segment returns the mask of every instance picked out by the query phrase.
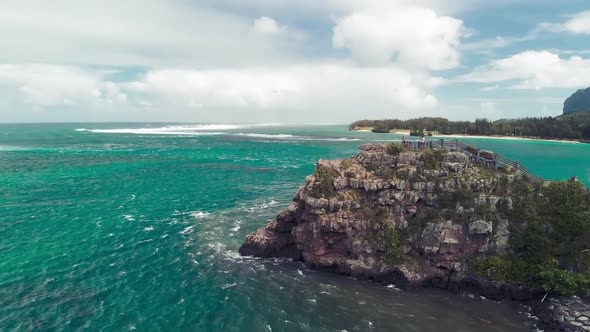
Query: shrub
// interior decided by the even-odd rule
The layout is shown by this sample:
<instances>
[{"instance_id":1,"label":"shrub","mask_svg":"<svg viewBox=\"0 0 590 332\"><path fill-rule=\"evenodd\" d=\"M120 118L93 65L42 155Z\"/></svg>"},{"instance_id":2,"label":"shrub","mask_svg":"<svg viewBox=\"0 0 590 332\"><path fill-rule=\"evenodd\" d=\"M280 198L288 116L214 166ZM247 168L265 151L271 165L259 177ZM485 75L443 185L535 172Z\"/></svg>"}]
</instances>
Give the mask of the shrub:
<instances>
[{"instance_id":1,"label":"shrub","mask_svg":"<svg viewBox=\"0 0 590 332\"><path fill-rule=\"evenodd\" d=\"M356 178L357 175L355 175L357 174L351 171L346 171L344 174L345 177L348 178Z\"/></svg>"},{"instance_id":2,"label":"shrub","mask_svg":"<svg viewBox=\"0 0 590 332\"><path fill-rule=\"evenodd\" d=\"M344 170L345 170L349 169L352 165L352 164L350 160L342 160L340 164L340 168Z\"/></svg>"},{"instance_id":3,"label":"shrub","mask_svg":"<svg viewBox=\"0 0 590 332\"><path fill-rule=\"evenodd\" d=\"M390 223L384 223L382 229L377 233L376 238L376 242L382 249L384 251L383 260L386 264L391 265L398 264L402 259L404 254L403 252L402 245L401 236L397 228L395 228L395 225Z\"/></svg>"},{"instance_id":4,"label":"shrub","mask_svg":"<svg viewBox=\"0 0 590 332\"><path fill-rule=\"evenodd\" d=\"M473 199L474 201L476 195L474 191L468 188L461 188L452 193L452 200L455 201L461 202L462 206L469 207L473 205Z\"/></svg>"},{"instance_id":5,"label":"shrub","mask_svg":"<svg viewBox=\"0 0 590 332\"><path fill-rule=\"evenodd\" d=\"M408 221L407 233L421 233L427 223L440 220L441 216L441 211L439 208L423 205L419 205L417 208L416 215L412 219Z\"/></svg>"},{"instance_id":6,"label":"shrub","mask_svg":"<svg viewBox=\"0 0 590 332\"><path fill-rule=\"evenodd\" d=\"M369 172L376 172L378 170L379 166L380 165L374 164L369 164L365 166L365 169Z\"/></svg>"},{"instance_id":7,"label":"shrub","mask_svg":"<svg viewBox=\"0 0 590 332\"><path fill-rule=\"evenodd\" d=\"M542 286L548 291L555 291L567 296L582 295L590 290L590 192L577 182L556 182L543 187L534 187L526 180L518 177L510 188L513 194L513 210L499 209L500 213L511 221L511 236L509 242L514 255L501 257L496 256L473 262L472 267L476 274L501 282L510 282L533 286Z\"/></svg>"},{"instance_id":8,"label":"shrub","mask_svg":"<svg viewBox=\"0 0 590 332\"><path fill-rule=\"evenodd\" d=\"M444 157L447 152L445 149L425 149L422 155L422 159L424 164L424 170L434 170L440 168L440 164L444 159Z\"/></svg>"},{"instance_id":9,"label":"shrub","mask_svg":"<svg viewBox=\"0 0 590 332\"><path fill-rule=\"evenodd\" d=\"M333 197L335 193L335 189L333 183L334 179L339 176L339 173L333 169L318 165L315 174L316 182L312 188L309 192L309 196L316 198L322 198L320 197L328 198Z\"/></svg>"},{"instance_id":10,"label":"shrub","mask_svg":"<svg viewBox=\"0 0 590 332\"><path fill-rule=\"evenodd\" d=\"M479 217L485 220L492 221L494 216L494 215L491 209L486 203L476 206L474 212L475 216Z\"/></svg>"},{"instance_id":11,"label":"shrub","mask_svg":"<svg viewBox=\"0 0 590 332\"><path fill-rule=\"evenodd\" d=\"M396 156L400 154L400 153L404 151L404 147L399 143L391 143L387 145L387 152L391 155Z\"/></svg>"},{"instance_id":12,"label":"shrub","mask_svg":"<svg viewBox=\"0 0 590 332\"><path fill-rule=\"evenodd\" d=\"M590 273L574 273L570 271L553 268L547 268L538 273L543 287L546 291L556 291L563 295L568 296L583 295L590 290Z\"/></svg>"},{"instance_id":13,"label":"shrub","mask_svg":"<svg viewBox=\"0 0 590 332\"><path fill-rule=\"evenodd\" d=\"M470 266L475 274L481 277L486 277L495 282L509 282L522 285L532 285L534 281L535 272L533 267L525 261L514 256L492 256L487 258L472 260Z\"/></svg>"},{"instance_id":14,"label":"shrub","mask_svg":"<svg viewBox=\"0 0 590 332\"><path fill-rule=\"evenodd\" d=\"M494 189L494 193L498 195L507 195L511 184L510 181L507 176L501 176L498 180ZM500 168L501 171L504 168Z\"/></svg>"},{"instance_id":15,"label":"shrub","mask_svg":"<svg viewBox=\"0 0 590 332\"><path fill-rule=\"evenodd\" d=\"M384 166L379 168L375 171L375 173L376 175L386 180L387 180L391 179L395 177L395 170L390 167Z\"/></svg>"},{"instance_id":16,"label":"shrub","mask_svg":"<svg viewBox=\"0 0 590 332\"><path fill-rule=\"evenodd\" d=\"M370 130L373 132L376 133L389 133L390 131L390 129L384 126L376 126Z\"/></svg>"},{"instance_id":17,"label":"shrub","mask_svg":"<svg viewBox=\"0 0 590 332\"><path fill-rule=\"evenodd\" d=\"M512 232L510 243L513 249L528 260L537 264L544 264L549 259L555 259L559 264L560 268L584 272L590 269L590 258L587 250L590 246L590 194L580 183L572 182L555 182L546 187L535 189L529 186L520 190L522 194L517 197L517 202L512 210L506 213L508 219L513 221Z\"/></svg>"}]
</instances>

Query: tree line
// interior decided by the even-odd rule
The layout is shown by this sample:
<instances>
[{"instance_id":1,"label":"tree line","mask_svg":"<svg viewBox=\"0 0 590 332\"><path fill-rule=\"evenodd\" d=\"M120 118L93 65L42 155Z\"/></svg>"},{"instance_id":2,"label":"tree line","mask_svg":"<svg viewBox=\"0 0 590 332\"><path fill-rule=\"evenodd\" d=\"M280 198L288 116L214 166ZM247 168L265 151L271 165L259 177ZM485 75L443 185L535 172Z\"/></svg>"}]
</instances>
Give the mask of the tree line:
<instances>
[{"instance_id":1,"label":"tree line","mask_svg":"<svg viewBox=\"0 0 590 332\"><path fill-rule=\"evenodd\" d=\"M373 132L388 132L394 129L410 130L414 134L422 134L426 132L434 132L447 135L455 134L472 135L498 135L560 139L579 139L590 140L590 111L582 111L554 117L531 117L516 119L505 119L493 121L484 118L473 121L453 121L440 117L425 117L406 120L393 119L373 120L362 120L353 122L349 127L350 130L366 127L371 127Z\"/></svg>"}]
</instances>

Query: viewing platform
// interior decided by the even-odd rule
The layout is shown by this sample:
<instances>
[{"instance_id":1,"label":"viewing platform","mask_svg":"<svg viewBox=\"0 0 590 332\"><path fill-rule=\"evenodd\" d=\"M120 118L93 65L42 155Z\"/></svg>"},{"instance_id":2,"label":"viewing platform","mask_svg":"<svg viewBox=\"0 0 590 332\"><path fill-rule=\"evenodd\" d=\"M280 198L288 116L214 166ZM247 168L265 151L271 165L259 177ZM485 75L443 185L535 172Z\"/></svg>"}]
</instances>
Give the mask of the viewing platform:
<instances>
[{"instance_id":1,"label":"viewing platform","mask_svg":"<svg viewBox=\"0 0 590 332\"><path fill-rule=\"evenodd\" d=\"M513 168L516 172L520 172L533 181L538 182L542 182L546 180L533 173L525 167L518 161L512 160L498 153L480 149L464 143L457 139L451 140L438 139L436 140L431 140L421 143L418 141L406 141L404 147L411 150L418 151L424 149L438 149L442 148L451 151L456 151L465 153L477 164L496 169L503 168Z\"/></svg>"}]
</instances>

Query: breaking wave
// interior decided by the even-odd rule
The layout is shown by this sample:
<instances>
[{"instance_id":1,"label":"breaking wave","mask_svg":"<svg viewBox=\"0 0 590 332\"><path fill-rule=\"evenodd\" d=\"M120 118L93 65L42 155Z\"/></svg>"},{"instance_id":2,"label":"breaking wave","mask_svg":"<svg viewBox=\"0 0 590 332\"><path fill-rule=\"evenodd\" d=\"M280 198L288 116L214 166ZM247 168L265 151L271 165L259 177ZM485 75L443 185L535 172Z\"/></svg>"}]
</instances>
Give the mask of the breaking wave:
<instances>
[{"instance_id":1,"label":"breaking wave","mask_svg":"<svg viewBox=\"0 0 590 332\"><path fill-rule=\"evenodd\" d=\"M160 127L148 128L127 128L105 129L95 129L79 128L74 130L82 132L104 133L119 134L119 133L132 134L172 135L214 135L225 134L225 132L219 132L222 131L233 130L262 127L277 126L272 124L222 124L197 124L193 125L172 125Z\"/></svg>"},{"instance_id":2,"label":"breaking wave","mask_svg":"<svg viewBox=\"0 0 590 332\"><path fill-rule=\"evenodd\" d=\"M235 135L242 136L252 138L256 139L256 138L276 140L302 141L330 141L341 142L354 141L358 141L361 139L355 138L343 138L345 137L339 138L321 137L305 136L301 136L286 134L270 134L248 133L238 133Z\"/></svg>"},{"instance_id":3,"label":"breaking wave","mask_svg":"<svg viewBox=\"0 0 590 332\"><path fill-rule=\"evenodd\" d=\"M87 132L107 134L130 134L153 135L208 136L211 135L226 135L244 137L252 139L278 140L295 141L330 141L339 142L357 141L361 140L357 138L335 137L326 137L304 136L288 134L271 134L261 133L235 132L235 130L248 129L254 129L263 127L278 126L271 124L259 124L245 125L223 124L207 124L205 125L178 125L153 128L128 128L106 129L95 129L79 128L74 130L81 132Z\"/></svg>"},{"instance_id":4,"label":"breaking wave","mask_svg":"<svg viewBox=\"0 0 590 332\"><path fill-rule=\"evenodd\" d=\"M5 151L16 151L23 150L23 148L16 146L14 146L0 145L0 152Z\"/></svg>"}]
</instances>

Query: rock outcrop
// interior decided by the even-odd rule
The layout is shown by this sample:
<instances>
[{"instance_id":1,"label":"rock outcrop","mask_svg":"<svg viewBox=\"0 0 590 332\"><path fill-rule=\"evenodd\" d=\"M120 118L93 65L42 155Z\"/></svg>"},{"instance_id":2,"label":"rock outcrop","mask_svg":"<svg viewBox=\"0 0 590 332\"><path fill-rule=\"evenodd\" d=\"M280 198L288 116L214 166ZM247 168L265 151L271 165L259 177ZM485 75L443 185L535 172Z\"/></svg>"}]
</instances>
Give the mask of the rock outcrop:
<instances>
[{"instance_id":1,"label":"rock outcrop","mask_svg":"<svg viewBox=\"0 0 590 332\"><path fill-rule=\"evenodd\" d=\"M553 299L550 299L546 302L534 308L534 313L539 319L544 326L546 331L564 331L585 332L590 331L590 303L581 299L563 298L557 298Z\"/></svg>"},{"instance_id":2,"label":"rock outcrop","mask_svg":"<svg viewBox=\"0 0 590 332\"><path fill-rule=\"evenodd\" d=\"M488 254L504 254L508 249L509 221L501 218L498 209L510 209L512 204L510 185L521 177L509 171L498 172L474 165L464 153L450 151L402 152L396 155L390 153L387 145L366 144L360 147L360 152L352 158L344 160L320 160L313 175L307 177L305 185L296 194L291 205L263 228L249 235L240 249L240 254L264 257L287 257L303 261L310 267L329 269L355 276L374 279L395 281L408 287L427 284L445 288L457 288L459 284L466 282L470 285L481 282L471 277L469 259ZM513 290L491 290L490 285L480 285L492 297L503 297L494 292L517 298L525 296L520 288Z\"/></svg>"},{"instance_id":3,"label":"rock outcrop","mask_svg":"<svg viewBox=\"0 0 590 332\"><path fill-rule=\"evenodd\" d=\"M566 114L578 111L590 110L590 87L585 89L580 89L565 100L563 108L563 114Z\"/></svg>"}]
</instances>

